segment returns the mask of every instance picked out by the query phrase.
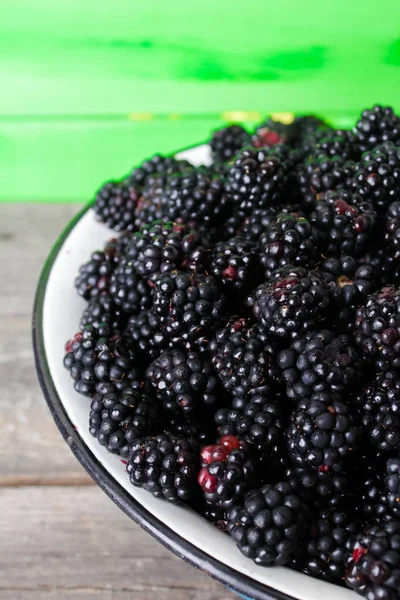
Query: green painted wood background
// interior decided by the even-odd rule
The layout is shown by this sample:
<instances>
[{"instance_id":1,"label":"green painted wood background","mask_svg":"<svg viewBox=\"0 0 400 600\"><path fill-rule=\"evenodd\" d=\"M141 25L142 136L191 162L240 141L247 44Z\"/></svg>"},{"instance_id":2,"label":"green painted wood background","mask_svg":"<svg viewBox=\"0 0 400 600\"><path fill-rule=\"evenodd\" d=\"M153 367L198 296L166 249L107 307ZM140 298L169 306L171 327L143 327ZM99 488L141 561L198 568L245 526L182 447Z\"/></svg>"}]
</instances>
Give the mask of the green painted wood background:
<instances>
[{"instance_id":1,"label":"green painted wood background","mask_svg":"<svg viewBox=\"0 0 400 600\"><path fill-rule=\"evenodd\" d=\"M361 109L377 102L390 104L400 111L400 3L396 0L367 3L363 0L335 0L315 1L283 0L276 2L257 0L237 1L131 0L0 0L0 200L79 201L89 198L104 179L121 175L142 159L158 150L168 152L206 139L211 129L223 123L224 111L241 110L265 113L278 111L319 112L339 124L351 124ZM151 113L152 119L136 121L134 113Z\"/></svg>"}]
</instances>

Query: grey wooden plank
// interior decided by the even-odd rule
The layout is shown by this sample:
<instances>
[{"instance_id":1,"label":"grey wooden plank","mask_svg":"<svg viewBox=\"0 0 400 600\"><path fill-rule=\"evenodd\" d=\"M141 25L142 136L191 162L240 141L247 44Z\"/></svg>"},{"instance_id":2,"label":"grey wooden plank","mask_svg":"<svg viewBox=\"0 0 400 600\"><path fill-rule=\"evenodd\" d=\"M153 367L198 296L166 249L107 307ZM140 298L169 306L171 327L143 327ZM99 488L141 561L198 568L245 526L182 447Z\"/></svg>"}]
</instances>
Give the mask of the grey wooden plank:
<instances>
[{"instance_id":1,"label":"grey wooden plank","mask_svg":"<svg viewBox=\"0 0 400 600\"><path fill-rule=\"evenodd\" d=\"M114 505L97 487L44 487L6 488L0 489L0 536L1 542L0 563L0 600L68 600L72 598L86 598L103 600L136 598L140 600L231 600L237 597L221 585L174 556L135 524Z\"/></svg>"}]
</instances>

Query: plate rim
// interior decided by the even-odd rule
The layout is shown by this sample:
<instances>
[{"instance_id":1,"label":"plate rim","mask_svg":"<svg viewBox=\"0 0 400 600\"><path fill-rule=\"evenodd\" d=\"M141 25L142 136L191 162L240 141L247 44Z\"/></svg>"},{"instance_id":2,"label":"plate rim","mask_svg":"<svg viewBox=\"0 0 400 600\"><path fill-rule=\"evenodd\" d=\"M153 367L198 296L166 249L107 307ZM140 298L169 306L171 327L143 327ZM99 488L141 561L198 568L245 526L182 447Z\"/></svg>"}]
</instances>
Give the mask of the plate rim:
<instances>
[{"instance_id":1,"label":"plate rim","mask_svg":"<svg viewBox=\"0 0 400 600\"><path fill-rule=\"evenodd\" d=\"M43 306L48 280L55 261L66 240L76 225L92 207L93 203L91 202L86 205L72 218L54 244L43 266L36 289L32 321L32 340L36 371L41 389L52 416L62 436L74 455L92 479L123 512L174 554L206 573L237 593L248 596L254 600L296 600L296 596L291 596L264 584L260 583L224 564L176 533L161 520L146 509L123 488L100 462L82 439L67 414L59 396L48 366L43 335Z\"/></svg>"}]
</instances>

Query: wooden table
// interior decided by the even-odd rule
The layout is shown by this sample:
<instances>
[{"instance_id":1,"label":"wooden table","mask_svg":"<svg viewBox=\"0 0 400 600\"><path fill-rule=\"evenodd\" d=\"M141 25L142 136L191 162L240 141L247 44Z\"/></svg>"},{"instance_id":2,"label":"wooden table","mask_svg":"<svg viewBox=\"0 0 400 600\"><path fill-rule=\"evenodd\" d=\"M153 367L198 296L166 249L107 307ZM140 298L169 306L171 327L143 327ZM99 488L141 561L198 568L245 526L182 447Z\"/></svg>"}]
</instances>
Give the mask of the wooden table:
<instances>
[{"instance_id":1,"label":"wooden table","mask_svg":"<svg viewBox=\"0 0 400 600\"><path fill-rule=\"evenodd\" d=\"M79 207L75 205L3 205L0 209L0 374L1 388L0 435L0 600L63 600L76 599L115 600L232 600L237 597L202 573L175 557L125 516L90 479L68 449L52 420L37 382L31 346L31 315L34 293L40 270L52 244L62 229Z\"/></svg>"}]
</instances>

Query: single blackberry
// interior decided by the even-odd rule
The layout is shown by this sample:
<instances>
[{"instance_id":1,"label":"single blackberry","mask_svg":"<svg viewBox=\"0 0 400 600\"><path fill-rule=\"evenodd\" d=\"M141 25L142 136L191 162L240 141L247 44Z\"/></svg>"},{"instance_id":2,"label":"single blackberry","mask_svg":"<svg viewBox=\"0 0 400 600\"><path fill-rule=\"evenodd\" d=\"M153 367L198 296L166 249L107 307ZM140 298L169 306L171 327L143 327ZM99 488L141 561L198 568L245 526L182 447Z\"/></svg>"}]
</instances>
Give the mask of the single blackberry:
<instances>
[{"instance_id":1,"label":"single blackberry","mask_svg":"<svg viewBox=\"0 0 400 600\"><path fill-rule=\"evenodd\" d=\"M392 458L387 461L386 466L386 476L384 481L385 491L385 501L389 509L394 517L399 518L400 516L400 458Z\"/></svg>"},{"instance_id":2,"label":"single blackberry","mask_svg":"<svg viewBox=\"0 0 400 600\"><path fill-rule=\"evenodd\" d=\"M314 393L325 392L336 392L340 393L347 392L357 384L361 377L363 364L361 354L353 345L352 339L344 334L337 336L330 330L320 330L294 340L289 348L281 351L278 356L277 362L282 371L282 376L286 386L286 392L289 398L297 400L303 398L310 398Z\"/></svg>"},{"instance_id":3,"label":"single blackberry","mask_svg":"<svg viewBox=\"0 0 400 600\"><path fill-rule=\"evenodd\" d=\"M149 225L145 226L133 236L127 251L127 255L132 262L132 266L140 276L153 282L162 274L179 269L186 270L195 270L199 272L204 272L208 265L211 257L211 251L207 240L198 232L184 225L167 221L157 221Z\"/></svg>"},{"instance_id":4,"label":"single blackberry","mask_svg":"<svg viewBox=\"0 0 400 600\"><path fill-rule=\"evenodd\" d=\"M388 520L389 510L385 504L383 475L381 471L382 469L381 465L370 464L371 460L369 456L365 457L366 465L359 461L358 466L360 470L360 476L356 478L359 498L359 504L358 509L360 513L362 521L370 523L377 521Z\"/></svg>"},{"instance_id":5,"label":"single blackberry","mask_svg":"<svg viewBox=\"0 0 400 600\"><path fill-rule=\"evenodd\" d=\"M97 220L102 222L115 231L132 231L136 230L135 219L135 211L141 195L140 187L127 180L119 182L112 181L105 184L97 193L94 203L94 209Z\"/></svg>"},{"instance_id":6,"label":"single blackberry","mask_svg":"<svg viewBox=\"0 0 400 600\"><path fill-rule=\"evenodd\" d=\"M400 289L391 286L387 286L369 296L365 304L357 310L355 325L355 340L367 361L375 363L377 372L385 371L391 368L400 368Z\"/></svg>"},{"instance_id":7,"label":"single blackberry","mask_svg":"<svg viewBox=\"0 0 400 600\"><path fill-rule=\"evenodd\" d=\"M214 132L209 143L211 150L214 162L221 162L230 160L245 146L251 143L251 136L242 126L234 124L215 131Z\"/></svg>"},{"instance_id":8,"label":"single blackberry","mask_svg":"<svg viewBox=\"0 0 400 600\"><path fill-rule=\"evenodd\" d=\"M104 292L90 299L82 315L80 326L81 330L88 325L92 325L97 328L98 328L102 322L108 324L114 332L123 330L125 326L125 315L122 315L120 310L118 309L109 293Z\"/></svg>"},{"instance_id":9,"label":"single blackberry","mask_svg":"<svg viewBox=\"0 0 400 600\"><path fill-rule=\"evenodd\" d=\"M367 263L373 267L377 275L375 280L374 291L378 290L381 286L392 286L396 287L400 285L400 250L393 251L389 243L387 246L383 245L383 241L379 237L378 247L373 249L373 252L367 256Z\"/></svg>"},{"instance_id":10,"label":"single blackberry","mask_svg":"<svg viewBox=\"0 0 400 600\"><path fill-rule=\"evenodd\" d=\"M388 248L393 254L400 252L400 201L395 201L389 205L388 209L385 215L384 244L385 248L385 252L388 252Z\"/></svg>"},{"instance_id":11,"label":"single blackberry","mask_svg":"<svg viewBox=\"0 0 400 600\"><path fill-rule=\"evenodd\" d=\"M174 173L182 172L184 170L188 170L193 167L187 160L179 160L172 157L164 156L157 154L145 161L138 167L133 170L130 176L130 180L134 185L143 186L145 185L149 177L156 174L161 174L170 175Z\"/></svg>"},{"instance_id":12,"label":"single blackberry","mask_svg":"<svg viewBox=\"0 0 400 600\"><path fill-rule=\"evenodd\" d=\"M392 520L380 525L373 525L369 527L361 534L357 536L355 541L352 545L345 578L346 584L355 591L369 600L397 600L400 587L400 521Z\"/></svg>"},{"instance_id":13,"label":"single blackberry","mask_svg":"<svg viewBox=\"0 0 400 600\"><path fill-rule=\"evenodd\" d=\"M96 437L101 445L105 446L107 450L125 457L129 454L130 447L136 439L153 433L158 423L159 417L159 408L155 402L138 390L127 388L121 392L115 391L103 395L96 393L92 399L89 420L89 430L92 436Z\"/></svg>"},{"instance_id":14,"label":"single blackberry","mask_svg":"<svg viewBox=\"0 0 400 600\"><path fill-rule=\"evenodd\" d=\"M284 195L287 176L287 166L285 160L280 156L267 148L260 149L246 148L238 154L229 172L226 187L229 199L242 211L249 215L255 208L265 208L281 202Z\"/></svg>"},{"instance_id":15,"label":"single blackberry","mask_svg":"<svg viewBox=\"0 0 400 600\"><path fill-rule=\"evenodd\" d=\"M140 378L135 366L137 362L137 357L128 341L112 331L107 324L102 324L97 328L89 324L71 340L66 343L65 350L64 365L74 380L74 387L76 391L84 395L90 396L94 394L96 384L100 382L112 382L117 388L122 390Z\"/></svg>"},{"instance_id":16,"label":"single blackberry","mask_svg":"<svg viewBox=\"0 0 400 600\"><path fill-rule=\"evenodd\" d=\"M137 314L143 310L149 309L152 305L152 290L148 282L138 274L132 260L129 256L123 256L119 261L112 274L110 279L109 290L111 296L116 306L129 315Z\"/></svg>"},{"instance_id":17,"label":"single blackberry","mask_svg":"<svg viewBox=\"0 0 400 600\"><path fill-rule=\"evenodd\" d=\"M259 256L256 244L246 240L240 236L236 236L225 242L221 242L217 243L213 250L210 267L207 271L217 279L226 291L235 291L242 292L251 290L259 283Z\"/></svg>"},{"instance_id":18,"label":"single blackberry","mask_svg":"<svg viewBox=\"0 0 400 600\"><path fill-rule=\"evenodd\" d=\"M205 501L212 506L217 506L226 509L234 505L242 499L244 495L254 484L256 476L256 463L250 452L247 444L243 441L234 436L223 436L217 444L203 447L200 454L201 463L202 467L198 475L198 483L203 492Z\"/></svg>"},{"instance_id":19,"label":"single blackberry","mask_svg":"<svg viewBox=\"0 0 400 600\"><path fill-rule=\"evenodd\" d=\"M400 147L390 142L386 142L363 154L361 159L355 171L351 184L352 188L357 195L371 203L378 212L384 212L391 202L395 201L399 197L400 191Z\"/></svg>"},{"instance_id":20,"label":"single blackberry","mask_svg":"<svg viewBox=\"0 0 400 600\"><path fill-rule=\"evenodd\" d=\"M133 443L127 469L131 482L134 486L143 488L157 497L163 497L167 500L172 502L187 501L195 495L196 487L195 483L198 472L198 442L193 438L186 438L166 432L153 437L145 437L137 439Z\"/></svg>"},{"instance_id":21,"label":"single blackberry","mask_svg":"<svg viewBox=\"0 0 400 600\"><path fill-rule=\"evenodd\" d=\"M147 384L153 391L165 410L187 414L197 412L201 414L205 407L215 405L218 401L219 383L218 376L214 373L211 362L203 358L196 352L186 352L179 349L164 352L148 366L145 376Z\"/></svg>"},{"instance_id":22,"label":"single blackberry","mask_svg":"<svg viewBox=\"0 0 400 600\"><path fill-rule=\"evenodd\" d=\"M175 271L169 274L161 276L156 282L154 292L154 311L161 321L162 331L168 339L171 347L178 345L184 346L189 349L205 349L208 345L209 340L217 328L221 326L225 316L225 298L218 288L216 280L210 276L184 273Z\"/></svg>"},{"instance_id":23,"label":"single blackberry","mask_svg":"<svg viewBox=\"0 0 400 600\"><path fill-rule=\"evenodd\" d=\"M375 105L372 109L364 110L361 114L361 116L357 123L354 131L361 151L363 152L373 148L383 142L391 141L396 144L400 144L400 118L394 114L393 109L389 107L384 107L380 105Z\"/></svg>"},{"instance_id":24,"label":"single blackberry","mask_svg":"<svg viewBox=\"0 0 400 600\"><path fill-rule=\"evenodd\" d=\"M261 263L264 268L266 280L270 278L273 271L280 267L291 265L310 268L314 268L319 258L318 250L313 240L311 226L308 220L294 213L284 214L278 215L275 221L269 225L259 239L259 243Z\"/></svg>"},{"instance_id":25,"label":"single blackberry","mask_svg":"<svg viewBox=\"0 0 400 600\"><path fill-rule=\"evenodd\" d=\"M377 215L371 204L362 201L347 191L340 190L336 192L327 192L323 199L317 202L315 210L310 216L310 220L314 228L316 242L324 255L330 257L337 257L343 254L359 257L366 253L373 242L377 221Z\"/></svg>"},{"instance_id":26,"label":"single blackberry","mask_svg":"<svg viewBox=\"0 0 400 600\"><path fill-rule=\"evenodd\" d=\"M225 389L233 395L245 397L264 392L268 393L274 386L280 382L280 372L276 363L277 348L275 343L270 341L268 333L259 325L249 326L247 319L237 319L233 318L225 327L217 331L215 338L210 343L210 350L214 367L219 376Z\"/></svg>"},{"instance_id":27,"label":"single blackberry","mask_svg":"<svg viewBox=\"0 0 400 600\"><path fill-rule=\"evenodd\" d=\"M253 559L256 564L261 566L286 565L301 548L307 525L307 519L306 509L296 487L286 481L275 484L268 484L258 489L254 489L246 494L242 507L235 507L228 515L228 531L235 541L240 551L247 557Z\"/></svg>"},{"instance_id":28,"label":"single blackberry","mask_svg":"<svg viewBox=\"0 0 400 600\"><path fill-rule=\"evenodd\" d=\"M296 135L296 127L292 124L294 123L288 124L275 120L272 118L267 118L264 122L260 123L256 128L255 132L252 137L252 145L257 148L264 147L272 147L278 144L291 144L294 142Z\"/></svg>"},{"instance_id":29,"label":"single blackberry","mask_svg":"<svg viewBox=\"0 0 400 600\"><path fill-rule=\"evenodd\" d=\"M344 402L340 401L340 395L325 392L313 394L310 398L301 400L292 414L287 432L288 451L293 463L300 468L312 468L323 471L341 471L344 462L357 448L360 436L360 430L355 424L349 408Z\"/></svg>"},{"instance_id":30,"label":"single blackberry","mask_svg":"<svg viewBox=\"0 0 400 600\"><path fill-rule=\"evenodd\" d=\"M396 451L400 450L400 378L396 371L385 371L387 372L377 374L371 382L363 389L359 393L354 400L355 405L358 407L360 423L364 429L371 447L384 452Z\"/></svg>"},{"instance_id":31,"label":"single blackberry","mask_svg":"<svg viewBox=\"0 0 400 600\"><path fill-rule=\"evenodd\" d=\"M75 286L79 295L88 300L101 294L109 290L110 279L116 265L114 253L114 248L109 254L107 247L102 251L98 250L92 253L90 260L79 268L79 273L75 280Z\"/></svg>"},{"instance_id":32,"label":"single blackberry","mask_svg":"<svg viewBox=\"0 0 400 600\"><path fill-rule=\"evenodd\" d=\"M299 486L299 493L306 503L322 509L338 507L350 499L353 503L353 496L354 492L351 483L352 479L346 471L336 472L327 469L315 470L312 468L301 468L292 466L286 470L285 478L293 484Z\"/></svg>"},{"instance_id":33,"label":"single blackberry","mask_svg":"<svg viewBox=\"0 0 400 600\"><path fill-rule=\"evenodd\" d=\"M253 296L248 299L247 304L253 307L254 315L266 328L272 336L284 340L298 337L318 328L324 321L331 302L331 292L328 286L318 275L316 271L308 271L302 267L288 267L278 269L272 273L271 280L258 288Z\"/></svg>"},{"instance_id":34,"label":"single blackberry","mask_svg":"<svg viewBox=\"0 0 400 600\"><path fill-rule=\"evenodd\" d=\"M159 356L163 350L167 348L168 344L168 340L161 330L161 326L159 318L151 311L143 311L136 315L132 315L129 319L125 331L125 335L132 340L134 347L137 348L140 357L144 356L144 362L149 362Z\"/></svg>"}]
</instances>

